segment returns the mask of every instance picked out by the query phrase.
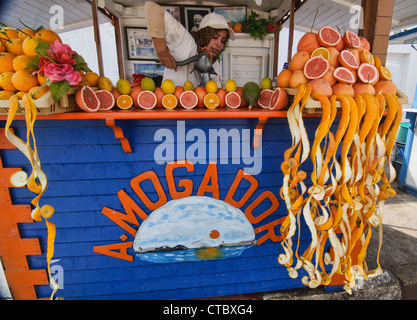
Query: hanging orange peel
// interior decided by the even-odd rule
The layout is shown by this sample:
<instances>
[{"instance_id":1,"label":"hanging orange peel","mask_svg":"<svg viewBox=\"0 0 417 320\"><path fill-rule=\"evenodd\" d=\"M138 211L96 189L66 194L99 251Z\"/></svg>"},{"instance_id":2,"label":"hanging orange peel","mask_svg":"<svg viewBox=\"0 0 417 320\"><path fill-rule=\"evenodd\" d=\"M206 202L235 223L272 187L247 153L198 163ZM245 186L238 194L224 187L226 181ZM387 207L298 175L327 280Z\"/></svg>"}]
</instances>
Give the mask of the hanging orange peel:
<instances>
[{"instance_id":1,"label":"hanging orange peel","mask_svg":"<svg viewBox=\"0 0 417 320\"><path fill-rule=\"evenodd\" d=\"M344 288L349 294L356 284L356 278L361 277L365 278L382 272L379 259L382 242L382 228L383 208L386 200L396 195L390 185L395 177L395 170L390 162L390 157L402 116L402 105L397 96L385 93L378 93L374 96L369 94L363 94L352 97L345 95L334 95L329 98L321 94L311 94L311 88L308 84L299 86L294 101L288 110L287 117L292 138L292 146L285 151L281 168L284 175L281 196L285 202L288 213L281 227L283 253L278 255L278 262L287 267L290 278L297 278L299 269L303 268L307 273L301 280L303 284L315 289L318 285L329 285L336 274L344 276ZM321 120L316 130L313 142L311 147L303 122L303 110L309 97L320 102L322 106ZM379 228L379 240L376 270L369 272L365 261L373 226ZM304 252L300 252L300 239L302 217L310 233L310 244ZM306 188L306 173L299 168L308 157L307 152L312 163L311 186ZM341 115L334 135L330 130L336 118L338 104ZM298 228L298 241L293 249L293 238ZM388 177L384 169L385 165L389 166ZM358 250L353 249L359 245Z\"/></svg>"},{"instance_id":2,"label":"hanging orange peel","mask_svg":"<svg viewBox=\"0 0 417 320\"><path fill-rule=\"evenodd\" d=\"M37 108L30 94L24 94L22 98L22 105L24 105L26 126L26 143L20 138L15 135L10 129L10 127L14 119L19 106L18 95L13 95L9 100L9 111L5 129L5 135L10 142L26 156L30 163L32 170L30 175L23 171L19 171L13 174L10 178L10 183L16 187L22 187L26 186L31 191L38 195L31 201L34 207L31 216L36 221L41 221L43 216L45 220L48 232L47 247L47 262L49 278L53 288L52 299L59 287L53 278L50 271L50 266L54 251L54 245L56 233L56 229L54 224L48 220L54 214L54 208L46 204L40 207L39 202L47 187L47 176L41 168L34 131L34 124L36 120ZM32 149L31 139L33 144Z\"/></svg>"}]
</instances>

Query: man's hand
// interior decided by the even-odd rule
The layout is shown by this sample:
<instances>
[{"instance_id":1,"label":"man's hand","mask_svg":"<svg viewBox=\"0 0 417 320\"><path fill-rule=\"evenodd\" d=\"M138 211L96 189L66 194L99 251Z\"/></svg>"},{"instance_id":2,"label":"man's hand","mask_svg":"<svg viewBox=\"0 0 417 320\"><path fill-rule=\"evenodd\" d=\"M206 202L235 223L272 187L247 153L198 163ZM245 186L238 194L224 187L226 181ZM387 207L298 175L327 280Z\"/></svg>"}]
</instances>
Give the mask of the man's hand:
<instances>
[{"instance_id":1,"label":"man's hand","mask_svg":"<svg viewBox=\"0 0 417 320\"><path fill-rule=\"evenodd\" d=\"M158 57L161 64L162 65L166 67L166 68L173 69L176 71L177 71L177 65L176 61L173 56L168 52L170 51L163 51L159 53L158 52Z\"/></svg>"}]
</instances>

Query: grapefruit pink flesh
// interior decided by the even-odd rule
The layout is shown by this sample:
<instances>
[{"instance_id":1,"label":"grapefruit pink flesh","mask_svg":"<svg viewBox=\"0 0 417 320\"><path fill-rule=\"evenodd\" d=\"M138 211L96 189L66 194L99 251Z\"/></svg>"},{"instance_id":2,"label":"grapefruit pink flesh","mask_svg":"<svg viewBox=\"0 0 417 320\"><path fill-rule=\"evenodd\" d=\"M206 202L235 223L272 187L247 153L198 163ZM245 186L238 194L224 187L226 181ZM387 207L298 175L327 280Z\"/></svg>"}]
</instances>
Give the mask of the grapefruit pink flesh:
<instances>
[{"instance_id":1,"label":"grapefruit pink flesh","mask_svg":"<svg viewBox=\"0 0 417 320\"><path fill-rule=\"evenodd\" d=\"M257 102L258 102L259 106L263 108L269 108L270 106L270 101L274 91L269 89L265 89L261 91L260 96Z\"/></svg>"},{"instance_id":2,"label":"grapefruit pink flesh","mask_svg":"<svg viewBox=\"0 0 417 320\"><path fill-rule=\"evenodd\" d=\"M332 75L339 81L343 83L347 83L352 84L356 82L353 74L352 71L344 67L337 67Z\"/></svg>"},{"instance_id":3,"label":"grapefruit pink flesh","mask_svg":"<svg viewBox=\"0 0 417 320\"><path fill-rule=\"evenodd\" d=\"M95 93L91 88L87 86L84 86L77 90L75 97L76 101L76 102L79 107L85 111L90 112L95 112L99 110L100 106L100 102L97 97Z\"/></svg>"},{"instance_id":4,"label":"grapefruit pink flesh","mask_svg":"<svg viewBox=\"0 0 417 320\"><path fill-rule=\"evenodd\" d=\"M226 95L225 100L226 105L231 108L238 108L241 104L241 99L240 95L236 92L232 91L233 92L230 92Z\"/></svg>"},{"instance_id":5,"label":"grapefruit pink flesh","mask_svg":"<svg viewBox=\"0 0 417 320\"><path fill-rule=\"evenodd\" d=\"M339 32L329 26L325 26L320 29L318 33L318 40L321 46L327 46L331 47L336 46L339 42L341 38L341 36Z\"/></svg>"},{"instance_id":6,"label":"grapefruit pink flesh","mask_svg":"<svg viewBox=\"0 0 417 320\"><path fill-rule=\"evenodd\" d=\"M374 65L366 63L362 63L359 68L358 71L358 76L360 80L364 83L373 83L377 81L379 77L379 72L378 70Z\"/></svg>"},{"instance_id":7,"label":"grapefruit pink flesh","mask_svg":"<svg viewBox=\"0 0 417 320\"><path fill-rule=\"evenodd\" d=\"M345 67L352 70L357 70L359 66L358 62L355 56L351 51L347 50L344 50L339 54L338 59L339 57L339 62Z\"/></svg>"},{"instance_id":8,"label":"grapefruit pink flesh","mask_svg":"<svg viewBox=\"0 0 417 320\"><path fill-rule=\"evenodd\" d=\"M312 58L305 64L304 69L304 75L309 79L317 79L322 77L328 70L330 65L329 64L328 60L324 58L321 56L317 56Z\"/></svg>"},{"instance_id":9,"label":"grapefruit pink flesh","mask_svg":"<svg viewBox=\"0 0 417 320\"><path fill-rule=\"evenodd\" d=\"M186 109L191 109L197 106L198 102L198 98L197 94L192 91L184 91L180 96L180 104Z\"/></svg>"},{"instance_id":10,"label":"grapefruit pink flesh","mask_svg":"<svg viewBox=\"0 0 417 320\"><path fill-rule=\"evenodd\" d=\"M99 110L108 110L112 109L115 104L115 100L113 95L109 91L105 90L96 90L95 93L97 97L100 102L100 105Z\"/></svg>"},{"instance_id":11,"label":"grapefruit pink flesh","mask_svg":"<svg viewBox=\"0 0 417 320\"><path fill-rule=\"evenodd\" d=\"M140 92L137 98L137 101L140 107L144 109L153 109L155 106L157 102L157 100L156 95L151 91L145 90L141 92Z\"/></svg>"},{"instance_id":12,"label":"grapefruit pink flesh","mask_svg":"<svg viewBox=\"0 0 417 320\"><path fill-rule=\"evenodd\" d=\"M344 42L347 47L359 48L361 46L361 42L359 36L356 34L350 31L346 31L344 37Z\"/></svg>"},{"instance_id":13,"label":"grapefruit pink flesh","mask_svg":"<svg viewBox=\"0 0 417 320\"><path fill-rule=\"evenodd\" d=\"M277 88L273 93L272 97L271 95L270 105L269 109L277 111L282 109L286 107L288 103L288 96L286 92L282 89L281 88Z\"/></svg>"}]
</instances>

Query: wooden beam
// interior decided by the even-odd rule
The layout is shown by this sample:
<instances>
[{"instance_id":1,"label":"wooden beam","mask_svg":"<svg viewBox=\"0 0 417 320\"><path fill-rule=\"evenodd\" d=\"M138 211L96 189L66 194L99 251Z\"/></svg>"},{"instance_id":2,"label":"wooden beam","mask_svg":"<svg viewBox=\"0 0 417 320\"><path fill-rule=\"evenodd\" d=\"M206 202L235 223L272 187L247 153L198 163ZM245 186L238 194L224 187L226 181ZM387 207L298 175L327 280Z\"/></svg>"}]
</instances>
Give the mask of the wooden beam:
<instances>
[{"instance_id":1,"label":"wooden beam","mask_svg":"<svg viewBox=\"0 0 417 320\"><path fill-rule=\"evenodd\" d=\"M294 25L295 21L294 17L295 13L295 4L296 0L292 0L291 2L290 19L289 36L288 51L287 62L289 62L291 60L292 56L292 52L294 33Z\"/></svg>"},{"instance_id":2,"label":"wooden beam","mask_svg":"<svg viewBox=\"0 0 417 320\"><path fill-rule=\"evenodd\" d=\"M104 76L103 63L102 52L100 36L98 17L97 0L93 0L91 1L92 9L93 20L94 36L96 44L97 58L98 62L99 74L100 76Z\"/></svg>"},{"instance_id":3,"label":"wooden beam","mask_svg":"<svg viewBox=\"0 0 417 320\"><path fill-rule=\"evenodd\" d=\"M275 26L274 45L274 49L273 68L273 78L276 78L278 74L278 70L279 66L278 67L279 53L279 47L280 31L282 30L282 26L280 24L276 23Z\"/></svg>"},{"instance_id":4,"label":"wooden beam","mask_svg":"<svg viewBox=\"0 0 417 320\"><path fill-rule=\"evenodd\" d=\"M385 64L386 60L389 41L394 3L394 0L362 0L362 7L364 11L364 21L363 30L360 30L359 34L367 39L371 46L371 50L372 54L380 58L383 65Z\"/></svg>"}]
</instances>

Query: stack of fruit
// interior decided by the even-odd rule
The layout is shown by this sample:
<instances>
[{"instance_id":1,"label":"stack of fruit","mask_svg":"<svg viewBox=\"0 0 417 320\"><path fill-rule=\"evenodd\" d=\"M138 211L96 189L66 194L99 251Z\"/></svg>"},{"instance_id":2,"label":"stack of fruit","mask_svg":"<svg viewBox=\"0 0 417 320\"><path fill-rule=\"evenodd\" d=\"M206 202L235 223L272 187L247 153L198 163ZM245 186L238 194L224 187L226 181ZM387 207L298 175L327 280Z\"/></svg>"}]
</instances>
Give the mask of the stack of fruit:
<instances>
[{"instance_id":1,"label":"stack of fruit","mask_svg":"<svg viewBox=\"0 0 417 320\"><path fill-rule=\"evenodd\" d=\"M108 78L95 75L93 83L93 73L84 74L81 88L76 92L76 100L79 107L85 111L92 112L111 109L115 105L121 109L127 110L132 108L149 110L155 108L171 110L180 107L185 109L202 108L212 109L228 107L234 109L241 107L260 107L275 110L279 110L287 106L288 100L286 92L279 88L272 90L272 80L267 77L263 79L261 85L254 82L249 82L239 88L234 80L228 80L223 88L219 88L214 80L208 81L205 87L201 86L195 87L190 81L186 81L182 86L176 86L172 80L165 78L160 87L156 87L153 78L135 75L133 82L129 83L126 79L119 79L115 88ZM94 86L98 86L98 90L93 90Z\"/></svg>"},{"instance_id":2,"label":"stack of fruit","mask_svg":"<svg viewBox=\"0 0 417 320\"><path fill-rule=\"evenodd\" d=\"M336 30L328 25L319 30L317 34L312 32L304 34L298 44L296 53L289 63L289 69L282 70L277 78L277 85L286 88L296 88L301 84L310 83L313 89L313 93L321 93L328 97L339 94L346 94L352 96L357 94L368 93L374 95L378 92L397 94L397 86L393 83L390 70L381 64L380 59L370 53L370 46L367 40L350 31L346 31L343 36Z\"/></svg>"},{"instance_id":3,"label":"stack of fruit","mask_svg":"<svg viewBox=\"0 0 417 320\"><path fill-rule=\"evenodd\" d=\"M49 91L46 85L41 88L47 79L40 75L32 75L33 69L28 68L28 64L32 61L37 54L35 50L38 44L42 41L46 41L52 43L56 40L62 42L58 34L51 30L47 29L34 30L29 28L25 28L21 30L7 27L0 30L0 100L8 100L13 94L17 94L20 100L25 93L32 93L33 99L37 99Z\"/></svg>"}]
</instances>

